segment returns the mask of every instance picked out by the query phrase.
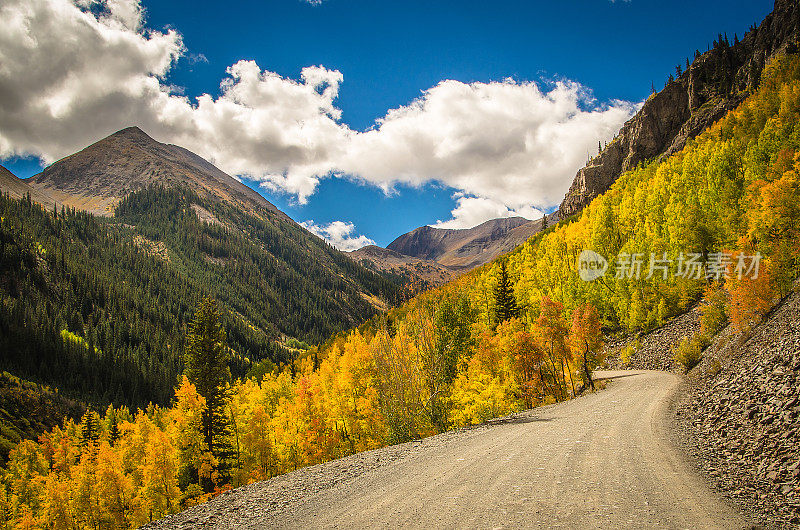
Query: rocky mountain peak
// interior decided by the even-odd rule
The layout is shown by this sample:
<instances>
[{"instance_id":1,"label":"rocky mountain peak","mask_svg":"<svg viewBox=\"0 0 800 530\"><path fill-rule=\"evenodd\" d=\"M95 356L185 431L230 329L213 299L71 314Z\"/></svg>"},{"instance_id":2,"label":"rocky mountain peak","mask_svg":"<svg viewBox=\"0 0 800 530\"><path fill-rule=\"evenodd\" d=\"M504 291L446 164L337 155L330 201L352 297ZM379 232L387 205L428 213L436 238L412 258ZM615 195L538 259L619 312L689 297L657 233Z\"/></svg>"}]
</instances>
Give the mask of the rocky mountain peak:
<instances>
[{"instance_id":1,"label":"rocky mountain peak","mask_svg":"<svg viewBox=\"0 0 800 530\"><path fill-rule=\"evenodd\" d=\"M252 213L267 211L283 216L275 207L255 191L219 169L201 157L181 147L157 141L136 126L120 130L74 154L59 160L28 181L32 187L48 194L61 203L100 215L112 215L117 203L128 194L151 185L161 185L166 187L187 186L200 193L224 201L232 202Z\"/></svg>"}]
</instances>

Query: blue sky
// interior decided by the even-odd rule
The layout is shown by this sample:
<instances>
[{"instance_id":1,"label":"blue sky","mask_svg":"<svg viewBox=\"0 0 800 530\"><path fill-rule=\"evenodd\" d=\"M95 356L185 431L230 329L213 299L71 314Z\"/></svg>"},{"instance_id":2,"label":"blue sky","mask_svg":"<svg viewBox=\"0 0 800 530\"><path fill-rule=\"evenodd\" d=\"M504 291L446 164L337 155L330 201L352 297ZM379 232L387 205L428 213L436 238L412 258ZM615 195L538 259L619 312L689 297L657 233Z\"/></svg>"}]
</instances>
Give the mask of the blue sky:
<instances>
[{"instance_id":1,"label":"blue sky","mask_svg":"<svg viewBox=\"0 0 800 530\"><path fill-rule=\"evenodd\" d=\"M649 93L652 82L659 90L676 64L707 48L718 33L741 34L771 11L772 1L623 1L593 0L554 2L520 1L401 2L326 0L316 6L300 0L275 0L256 2L144 1L138 20L122 10L114 15L119 22L99 21L140 39L128 62L133 65L154 29L164 35L171 28L180 36L181 51L175 52L165 36L159 49L172 63L149 64L138 73L126 70L121 74L156 80L188 98L181 112L197 122L197 129L182 128L162 112L139 123L135 104L107 105L87 114L87 103L75 100L67 111L51 111L51 120L72 121L63 131L86 130L71 142L43 138L49 129L46 116L32 115L30 132L7 134L4 165L23 178L40 169L39 156L49 162L122 126L136 123L158 140L179 143L218 163L227 172L249 175L244 180L296 220L323 227L335 221L354 224L347 237L365 236L381 245L418 226L443 222L445 226L467 226L494 213L534 215L554 208L591 145L608 139ZM259 115L242 114L250 121L296 104L308 108L287 123L303 123L315 131L305 154L302 133L277 140L274 130L232 141L227 147L202 139L209 131L227 138L235 134L196 109L200 95L246 107L265 105ZM279 87L232 95L219 88L222 79L239 79L227 69L243 60L255 61L257 73L270 71ZM548 131L547 141L517 154L512 130L538 137ZM302 81L301 72L309 66L322 66L318 81ZM543 117L516 124L515 106L520 114L541 112ZM526 178L540 183L514 193ZM332 86L336 89L318 101L315 95ZM142 90L129 98L157 98ZM467 116L461 121L447 119L453 111ZM244 142L252 141L254 147L235 153ZM401 117L386 114L393 109L406 109ZM248 155L261 149L271 156ZM477 125L469 124L473 106ZM288 128L276 121L276 131ZM62 0L33 0L51 4ZM320 118L315 108L326 107ZM96 60L114 60L112 54Z\"/></svg>"}]
</instances>

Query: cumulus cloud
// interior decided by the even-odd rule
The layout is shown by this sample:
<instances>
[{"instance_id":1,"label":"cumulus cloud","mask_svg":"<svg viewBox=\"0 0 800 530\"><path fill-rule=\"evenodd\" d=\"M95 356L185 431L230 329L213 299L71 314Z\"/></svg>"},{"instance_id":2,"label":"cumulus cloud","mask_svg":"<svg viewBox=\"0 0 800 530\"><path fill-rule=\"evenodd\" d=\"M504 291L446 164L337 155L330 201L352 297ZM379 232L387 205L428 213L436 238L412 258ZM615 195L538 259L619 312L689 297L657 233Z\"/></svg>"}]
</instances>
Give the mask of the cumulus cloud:
<instances>
[{"instance_id":1,"label":"cumulus cloud","mask_svg":"<svg viewBox=\"0 0 800 530\"><path fill-rule=\"evenodd\" d=\"M355 231L355 227L353 223L338 221L334 221L324 226L315 224L314 220L308 220L299 224L311 232L324 239L333 246L342 251L350 251L358 249L368 245L376 245L373 240L363 235L354 235Z\"/></svg>"},{"instance_id":2,"label":"cumulus cloud","mask_svg":"<svg viewBox=\"0 0 800 530\"><path fill-rule=\"evenodd\" d=\"M609 140L634 110L634 105L618 101L595 107L590 93L577 83L565 81L555 82L549 92L542 91L536 83L507 80L497 82L468 84L447 80L426 91L421 98L404 107L390 110L374 129L351 137L340 169L380 185L389 186L398 181L418 186L429 180L436 179L467 194L500 203L512 209L528 206L544 207L556 204L564 195L576 170L582 166L588 150L595 149L598 141Z\"/></svg>"},{"instance_id":3,"label":"cumulus cloud","mask_svg":"<svg viewBox=\"0 0 800 530\"><path fill-rule=\"evenodd\" d=\"M179 59L194 61L176 30L157 31L147 27L139 0L5 0L0 8L4 28L0 35L0 157L36 155L48 164L128 125L138 125L158 140L178 144L203 156L230 174L247 176L269 189L293 194L301 204L314 192L320 179L348 175L390 191L398 182L417 186L436 180L459 191L453 219L440 223L463 227L488 215L532 215L559 202L586 156L600 141L609 140L637 106L619 100L599 105L585 88L571 81L554 82L543 89L535 83L511 80L468 84L448 79L423 92L417 100L390 111L368 131L354 131L341 121L341 111L335 104L344 75L319 65L303 68L298 80L285 78L244 59L228 67L217 97L206 94L192 100L170 85L166 77Z\"/></svg>"},{"instance_id":4,"label":"cumulus cloud","mask_svg":"<svg viewBox=\"0 0 800 530\"><path fill-rule=\"evenodd\" d=\"M451 212L452 218L445 221L440 220L431 226L436 228L455 229L470 228L492 219L520 216L531 220L540 219L543 215L542 211L528 205L513 210L502 203L488 198L456 195L457 206Z\"/></svg>"},{"instance_id":5,"label":"cumulus cloud","mask_svg":"<svg viewBox=\"0 0 800 530\"><path fill-rule=\"evenodd\" d=\"M143 12L137 0L110 0L100 5L79 5L66 0L9 0L0 7L4 28L0 35L0 157L35 154L48 164L128 125L138 125L158 140L176 143L200 154L230 173L250 176L273 188L296 194L302 201L313 192L319 177L329 174L330 161L349 130L337 122L342 112L333 105L343 76L338 72L315 66L304 68L298 82L261 69L252 61L240 61L229 67L218 98L205 94L193 102L172 89L165 81L166 74L186 52L180 35L172 30L161 32L143 28Z\"/></svg>"}]
</instances>

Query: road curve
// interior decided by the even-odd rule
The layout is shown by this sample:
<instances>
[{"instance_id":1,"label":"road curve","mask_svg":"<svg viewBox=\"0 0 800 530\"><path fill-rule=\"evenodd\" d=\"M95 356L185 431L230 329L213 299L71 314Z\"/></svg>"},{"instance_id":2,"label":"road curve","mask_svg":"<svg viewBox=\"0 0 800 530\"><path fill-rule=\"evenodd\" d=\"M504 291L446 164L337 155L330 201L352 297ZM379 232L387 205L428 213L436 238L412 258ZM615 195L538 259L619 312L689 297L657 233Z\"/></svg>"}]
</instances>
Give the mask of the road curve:
<instances>
[{"instance_id":1,"label":"road curve","mask_svg":"<svg viewBox=\"0 0 800 530\"><path fill-rule=\"evenodd\" d=\"M538 408L509 419L455 434L442 443L421 443L400 457L324 488L298 496L282 506L237 521L236 510L215 521L217 526L319 528L469 527L612 528L742 528L750 525L709 489L670 440L671 417L668 407L676 392L679 378L667 372L638 371L634 372L601 372L596 375L612 378L605 390L564 403Z\"/></svg>"}]
</instances>

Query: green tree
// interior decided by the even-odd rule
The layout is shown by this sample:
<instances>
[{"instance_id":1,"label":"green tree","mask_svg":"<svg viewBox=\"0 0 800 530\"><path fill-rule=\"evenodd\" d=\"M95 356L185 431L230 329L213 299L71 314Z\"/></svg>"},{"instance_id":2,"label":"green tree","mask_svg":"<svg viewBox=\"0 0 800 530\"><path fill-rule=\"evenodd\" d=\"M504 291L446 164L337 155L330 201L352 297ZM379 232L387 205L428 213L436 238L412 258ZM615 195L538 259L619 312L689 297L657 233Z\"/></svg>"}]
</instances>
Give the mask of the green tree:
<instances>
[{"instance_id":1,"label":"green tree","mask_svg":"<svg viewBox=\"0 0 800 530\"><path fill-rule=\"evenodd\" d=\"M81 422L81 446L86 447L92 445L96 446L99 441L100 435L100 420L98 414L93 411L87 410L83 416Z\"/></svg>"},{"instance_id":2,"label":"green tree","mask_svg":"<svg viewBox=\"0 0 800 530\"><path fill-rule=\"evenodd\" d=\"M494 321L495 325L499 324L514 317L519 317L520 312L514 294L514 288L508 274L506 262L502 259L499 263L498 279L494 289L495 307L495 317Z\"/></svg>"},{"instance_id":3,"label":"green tree","mask_svg":"<svg viewBox=\"0 0 800 530\"><path fill-rule=\"evenodd\" d=\"M121 436L118 421L117 414L112 405L109 405L105 414L105 422L108 434L108 439L109 445L113 446Z\"/></svg>"},{"instance_id":4,"label":"green tree","mask_svg":"<svg viewBox=\"0 0 800 530\"><path fill-rule=\"evenodd\" d=\"M185 360L185 374L190 382L195 385L197 392L206 399L206 408L203 413L202 424L204 442L210 452L217 460L217 470L224 481L228 466L226 462L232 454L229 439L229 419L226 412L229 399L228 385L231 375L229 364L230 355L226 342L226 335L222 325L220 312L214 300L207 297L201 303L189 327ZM206 483L203 488L210 490L214 484Z\"/></svg>"}]
</instances>

